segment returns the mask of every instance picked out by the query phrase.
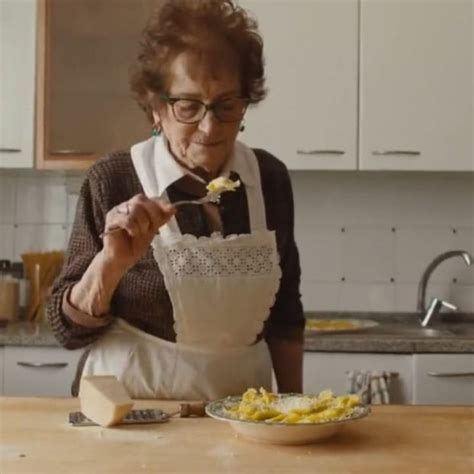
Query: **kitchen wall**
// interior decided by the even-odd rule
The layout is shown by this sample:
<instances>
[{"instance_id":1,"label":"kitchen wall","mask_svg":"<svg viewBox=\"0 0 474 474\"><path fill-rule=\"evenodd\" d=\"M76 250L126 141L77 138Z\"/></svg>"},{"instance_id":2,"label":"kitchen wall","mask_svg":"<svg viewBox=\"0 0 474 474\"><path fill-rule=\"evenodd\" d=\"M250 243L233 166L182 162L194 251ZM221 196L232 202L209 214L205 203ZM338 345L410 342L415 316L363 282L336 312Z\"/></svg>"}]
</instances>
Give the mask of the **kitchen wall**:
<instances>
[{"instance_id":1,"label":"kitchen wall","mask_svg":"<svg viewBox=\"0 0 474 474\"><path fill-rule=\"evenodd\" d=\"M324 310L343 310L414 311L416 307L417 284L424 269L435 256L449 249L464 249L474 253L474 175L441 173L380 173L294 172L292 176L294 185L296 208L296 236L301 250L303 274L302 291L306 308ZM459 257L445 262L434 272L426 296L435 296L457 304L460 310L474 311L474 266L467 267Z\"/></svg>"},{"instance_id":2,"label":"kitchen wall","mask_svg":"<svg viewBox=\"0 0 474 474\"><path fill-rule=\"evenodd\" d=\"M296 211L296 236L300 251L303 272L302 291L305 310L415 311L417 284L426 265L439 253L456 248L467 250L474 254L474 175L457 173L387 173L311 172L292 172ZM52 173L0 170L0 258L20 260L21 252L64 248L73 222L78 189L82 178ZM428 289L428 295L446 299L465 311L474 311L474 267L469 268L457 257L443 263L434 274Z\"/></svg>"}]
</instances>

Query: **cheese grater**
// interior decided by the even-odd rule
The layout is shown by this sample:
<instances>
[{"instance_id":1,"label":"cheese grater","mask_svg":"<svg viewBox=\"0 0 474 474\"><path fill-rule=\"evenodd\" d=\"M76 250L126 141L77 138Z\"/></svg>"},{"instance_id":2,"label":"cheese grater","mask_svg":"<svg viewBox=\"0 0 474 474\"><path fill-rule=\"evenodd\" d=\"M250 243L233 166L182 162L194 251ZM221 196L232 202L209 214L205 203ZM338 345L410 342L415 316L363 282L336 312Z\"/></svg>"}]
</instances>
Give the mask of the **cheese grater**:
<instances>
[{"instance_id":1,"label":"cheese grater","mask_svg":"<svg viewBox=\"0 0 474 474\"><path fill-rule=\"evenodd\" d=\"M159 409L136 409L130 411L120 422L119 424L134 424L157 423L167 422L171 416ZM88 418L80 411L78 411L69 413L69 423L73 426L99 426Z\"/></svg>"}]
</instances>

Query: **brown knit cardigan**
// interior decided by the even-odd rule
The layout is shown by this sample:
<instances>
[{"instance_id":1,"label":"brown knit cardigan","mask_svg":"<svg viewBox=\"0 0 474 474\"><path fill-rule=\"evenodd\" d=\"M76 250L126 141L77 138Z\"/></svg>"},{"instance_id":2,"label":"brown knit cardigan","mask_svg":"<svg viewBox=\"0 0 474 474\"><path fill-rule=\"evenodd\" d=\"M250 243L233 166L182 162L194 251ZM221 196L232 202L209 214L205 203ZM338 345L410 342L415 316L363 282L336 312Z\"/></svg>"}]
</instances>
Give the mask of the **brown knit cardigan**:
<instances>
[{"instance_id":1,"label":"brown knit cardigan","mask_svg":"<svg viewBox=\"0 0 474 474\"><path fill-rule=\"evenodd\" d=\"M79 280L102 245L99 235L104 229L105 215L111 208L143 191L133 166L129 152L116 152L96 162L89 170L81 188L73 227L62 272L55 282L47 309L47 316L52 329L60 344L69 349L85 347L99 338L109 327L91 328L74 323L63 311L62 304L64 293ZM304 320L299 290L300 278L300 267L298 253L294 238L294 218L292 190L288 172L284 164L267 152L255 149L261 174L261 182L266 209L267 228L276 231L277 244L282 272L282 277L278 293L261 337L275 337L287 339L302 339ZM169 341L175 341L176 336L173 327L173 311L169 296L165 288L163 277L150 249L144 257L123 277L113 295L110 311L111 321L117 317L146 332ZM249 216L245 187L241 186L236 192L223 194L219 208L224 235L249 233ZM201 206L181 206L176 215L181 232L201 236L210 234L209 222ZM171 201L195 197L178 182L167 189Z\"/></svg>"}]
</instances>

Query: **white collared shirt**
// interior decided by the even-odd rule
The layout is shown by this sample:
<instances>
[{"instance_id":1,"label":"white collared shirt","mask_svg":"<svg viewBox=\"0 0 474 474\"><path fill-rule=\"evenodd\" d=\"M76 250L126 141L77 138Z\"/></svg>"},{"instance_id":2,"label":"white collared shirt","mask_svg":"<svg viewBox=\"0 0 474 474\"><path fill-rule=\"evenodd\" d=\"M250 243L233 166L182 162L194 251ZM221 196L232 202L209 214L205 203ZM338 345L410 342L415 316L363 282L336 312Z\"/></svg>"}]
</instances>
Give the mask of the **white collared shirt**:
<instances>
[{"instance_id":1,"label":"white collared shirt","mask_svg":"<svg viewBox=\"0 0 474 474\"><path fill-rule=\"evenodd\" d=\"M161 197L168 187L186 175L190 175L196 180L206 184L205 180L180 164L174 157L169 149L169 142L163 135L159 137L153 137L146 142L153 141L156 179L159 192L158 197ZM244 185L252 187L255 183L255 178L252 172L248 167L247 163L240 152L242 145L239 141L235 141L234 150L225 164L219 176L229 177L232 171L238 174Z\"/></svg>"}]
</instances>

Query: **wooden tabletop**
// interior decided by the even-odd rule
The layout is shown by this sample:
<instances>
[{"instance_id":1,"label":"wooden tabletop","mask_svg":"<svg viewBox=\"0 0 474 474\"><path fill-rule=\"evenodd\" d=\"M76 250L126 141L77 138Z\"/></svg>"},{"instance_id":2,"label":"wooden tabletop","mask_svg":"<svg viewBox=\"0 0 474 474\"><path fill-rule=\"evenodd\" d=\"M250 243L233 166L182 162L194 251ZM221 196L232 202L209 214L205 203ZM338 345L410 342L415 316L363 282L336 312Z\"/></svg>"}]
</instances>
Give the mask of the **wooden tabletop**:
<instances>
[{"instance_id":1,"label":"wooden tabletop","mask_svg":"<svg viewBox=\"0 0 474 474\"><path fill-rule=\"evenodd\" d=\"M271 446L247 441L237 436L227 423L207 418L181 419L175 418L164 424L124 426L112 428L90 427L71 427L68 423L68 413L79 409L78 399L0 398L0 470L1 474L20 473L87 473L91 474L108 473L120 474L151 473L250 473L254 474L327 473L410 473L474 473L474 407L382 406L373 406L371 414L367 418L347 424L344 430L334 438L317 444L301 446ZM168 401L137 401L134 408L159 408L170 412L177 408L177 403Z\"/></svg>"}]
</instances>

